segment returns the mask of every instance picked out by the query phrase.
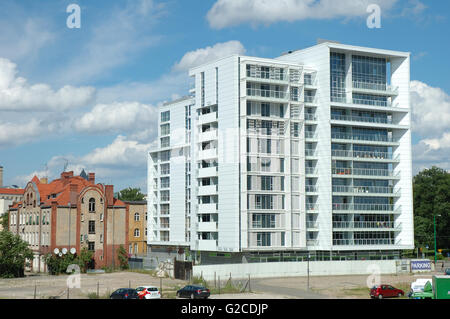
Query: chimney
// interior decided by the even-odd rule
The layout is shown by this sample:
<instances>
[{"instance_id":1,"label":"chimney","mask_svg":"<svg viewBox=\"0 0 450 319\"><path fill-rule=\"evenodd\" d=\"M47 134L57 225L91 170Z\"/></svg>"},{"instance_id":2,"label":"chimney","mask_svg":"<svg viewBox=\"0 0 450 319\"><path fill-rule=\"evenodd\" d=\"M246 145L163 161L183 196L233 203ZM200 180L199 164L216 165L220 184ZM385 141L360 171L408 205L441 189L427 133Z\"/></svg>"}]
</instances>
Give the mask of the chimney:
<instances>
[{"instance_id":1,"label":"chimney","mask_svg":"<svg viewBox=\"0 0 450 319\"><path fill-rule=\"evenodd\" d=\"M95 173L89 173L88 176L88 181L94 184L95 184Z\"/></svg>"},{"instance_id":2,"label":"chimney","mask_svg":"<svg viewBox=\"0 0 450 319\"><path fill-rule=\"evenodd\" d=\"M44 177L40 179L40 183L43 184L48 184L48 178L46 177Z\"/></svg>"},{"instance_id":3,"label":"chimney","mask_svg":"<svg viewBox=\"0 0 450 319\"><path fill-rule=\"evenodd\" d=\"M61 173L61 179L63 183L63 185L67 185L70 181L70 178L74 177L73 176L73 171L69 172L65 172Z\"/></svg>"},{"instance_id":4,"label":"chimney","mask_svg":"<svg viewBox=\"0 0 450 319\"><path fill-rule=\"evenodd\" d=\"M70 201L71 205L73 205L77 203L78 197L78 185L76 184L70 184Z\"/></svg>"},{"instance_id":5,"label":"chimney","mask_svg":"<svg viewBox=\"0 0 450 319\"><path fill-rule=\"evenodd\" d=\"M4 167L0 166L0 187L3 187L3 168Z\"/></svg>"},{"instance_id":6,"label":"chimney","mask_svg":"<svg viewBox=\"0 0 450 319\"><path fill-rule=\"evenodd\" d=\"M105 185L105 194L108 207L109 206L113 205L114 196L113 187L115 186L111 185Z\"/></svg>"}]
</instances>

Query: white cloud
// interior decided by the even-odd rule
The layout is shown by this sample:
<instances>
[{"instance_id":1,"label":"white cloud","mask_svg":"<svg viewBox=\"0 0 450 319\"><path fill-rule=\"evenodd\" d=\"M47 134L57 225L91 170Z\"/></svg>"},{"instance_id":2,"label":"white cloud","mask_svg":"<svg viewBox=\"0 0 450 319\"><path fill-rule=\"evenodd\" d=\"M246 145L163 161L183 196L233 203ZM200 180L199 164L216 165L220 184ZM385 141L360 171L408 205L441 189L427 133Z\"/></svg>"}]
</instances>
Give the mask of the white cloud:
<instances>
[{"instance_id":1,"label":"white cloud","mask_svg":"<svg viewBox=\"0 0 450 319\"><path fill-rule=\"evenodd\" d=\"M93 101L95 94L95 89L91 87L75 87L67 85L55 91L48 85L41 83L30 85L25 78L17 77L17 65L7 59L0 58L0 111L62 111L85 106Z\"/></svg>"},{"instance_id":2,"label":"white cloud","mask_svg":"<svg viewBox=\"0 0 450 319\"><path fill-rule=\"evenodd\" d=\"M220 29L245 23L249 23L253 25L262 24L270 24L282 21L290 22L308 19L322 19L345 18L368 16L367 7L371 4L378 4L383 11L391 9L397 0L342 0L338 1L332 0L284 0L280 1L266 0L217 0L206 16L211 28Z\"/></svg>"},{"instance_id":3,"label":"white cloud","mask_svg":"<svg viewBox=\"0 0 450 319\"><path fill-rule=\"evenodd\" d=\"M202 48L192 51L186 53L179 62L174 65L173 69L177 71L186 71L193 67L224 57L234 54L244 54L246 50L242 44L238 41L230 41L222 43L218 43L211 47Z\"/></svg>"},{"instance_id":4,"label":"white cloud","mask_svg":"<svg viewBox=\"0 0 450 319\"><path fill-rule=\"evenodd\" d=\"M125 132L137 132L149 128L153 128L156 126L158 118L158 112L156 107L136 102L116 102L109 104L98 104L89 112L85 114L79 119L74 121L74 126L77 131L85 133Z\"/></svg>"},{"instance_id":5,"label":"white cloud","mask_svg":"<svg viewBox=\"0 0 450 319\"><path fill-rule=\"evenodd\" d=\"M411 81L411 92L412 120L412 131L418 134L425 138L434 137L440 137L443 131L450 129L450 97L446 92L439 88L432 87L420 81Z\"/></svg>"}]
</instances>

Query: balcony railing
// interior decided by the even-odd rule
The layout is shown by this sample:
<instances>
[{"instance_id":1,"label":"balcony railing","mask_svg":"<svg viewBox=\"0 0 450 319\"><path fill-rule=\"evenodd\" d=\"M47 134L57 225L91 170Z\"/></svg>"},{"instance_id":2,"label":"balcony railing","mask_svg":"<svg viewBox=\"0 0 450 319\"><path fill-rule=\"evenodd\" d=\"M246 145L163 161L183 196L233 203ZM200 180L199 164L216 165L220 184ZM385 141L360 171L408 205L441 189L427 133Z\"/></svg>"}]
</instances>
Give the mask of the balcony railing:
<instances>
[{"instance_id":1,"label":"balcony railing","mask_svg":"<svg viewBox=\"0 0 450 319\"><path fill-rule=\"evenodd\" d=\"M253 96L269 98L282 99L287 99L287 95L286 92L282 91L269 90L259 89L247 88L247 95L249 96Z\"/></svg>"},{"instance_id":2,"label":"balcony railing","mask_svg":"<svg viewBox=\"0 0 450 319\"><path fill-rule=\"evenodd\" d=\"M332 189L333 192L344 193L375 193L390 194L394 193L394 188L392 187L386 187L366 186L333 186Z\"/></svg>"},{"instance_id":3,"label":"balcony railing","mask_svg":"<svg viewBox=\"0 0 450 319\"><path fill-rule=\"evenodd\" d=\"M332 150L332 156L341 157L361 158L374 159L392 159L393 157L392 153L383 152L375 151L362 151L340 150Z\"/></svg>"},{"instance_id":4,"label":"balcony railing","mask_svg":"<svg viewBox=\"0 0 450 319\"><path fill-rule=\"evenodd\" d=\"M390 204L351 204L337 203L333 203L332 205L332 209L338 211L374 211L393 212L394 210L394 205Z\"/></svg>"},{"instance_id":5,"label":"balcony railing","mask_svg":"<svg viewBox=\"0 0 450 319\"><path fill-rule=\"evenodd\" d=\"M391 107L391 102L387 100L387 101L374 100L364 99L352 98L352 100L353 104L364 105L378 106L385 107Z\"/></svg>"},{"instance_id":6,"label":"balcony railing","mask_svg":"<svg viewBox=\"0 0 450 319\"><path fill-rule=\"evenodd\" d=\"M307 203L306 204L306 210L309 211L315 211L319 209L319 204Z\"/></svg>"},{"instance_id":7,"label":"balcony railing","mask_svg":"<svg viewBox=\"0 0 450 319\"><path fill-rule=\"evenodd\" d=\"M392 136L382 135L362 134L358 134L340 133L332 132L331 137L333 139L341 139L350 140L365 141L386 142L398 142L391 137Z\"/></svg>"},{"instance_id":8,"label":"balcony railing","mask_svg":"<svg viewBox=\"0 0 450 319\"><path fill-rule=\"evenodd\" d=\"M304 102L309 103L315 103L315 97L313 96L309 96L305 95L304 98Z\"/></svg>"},{"instance_id":9,"label":"balcony railing","mask_svg":"<svg viewBox=\"0 0 450 319\"><path fill-rule=\"evenodd\" d=\"M283 136L285 135L285 131L284 128L248 128L247 131L248 134L267 135L278 136Z\"/></svg>"},{"instance_id":10,"label":"balcony railing","mask_svg":"<svg viewBox=\"0 0 450 319\"><path fill-rule=\"evenodd\" d=\"M387 117L377 117L357 116L352 116L342 115L332 114L331 116L331 120L349 121L358 122L374 123L383 124L392 124L392 119Z\"/></svg>"},{"instance_id":11,"label":"balcony railing","mask_svg":"<svg viewBox=\"0 0 450 319\"><path fill-rule=\"evenodd\" d=\"M309 228L319 228L319 223L316 221L307 221L306 223L306 227Z\"/></svg>"},{"instance_id":12,"label":"balcony railing","mask_svg":"<svg viewBox=\"0 0 450 319\"><path fill-rule=\"evenodd\" d=\"M383 91L383 92L388 91L395 92L399 89L398 88L388 84L369 83L365 82L353 81L353 88L358 89L370 90Z\"/></svg>"},{"instance_id":13,"label":"balcony railing","mask_svg":"<svg viewBox=\"0 0 450 319\"><path fill-rule=\"evenodd\" d=\"M314 132L309 131L305 131L305 138L317 138L317 134Z\"/></svg>"},{"instance_id":14,"label":"balcony railing","mask_svg":"<svg viewBox=\"0 0 450 319\"><path fill-rule=\"evenodd\" d=\"M317 118L315 114L307 113L306 112L304 116L305 120L310 120L314 121L318 119Z\"/></svg>"},{"instance_id":15,"label":"balcony railing","mask_svg":"<svg viewBox=\"0 0 450 319\"><path fill-rule=\"evenodd\" d=\"M287 81L287 73L284 72L282 73L267 71L263 71L255 69L249 69L251 70L247 70L247 77L254 78L263 79L274 80L283 81Z\"/></svg>"},{"instance_id":16,"label":"balcony railing","mask_svg":"<svg viewBox=\"0 0 450 319\"><path fill-rule=\"evenodd\" d=\"M308 192L317 192L317 187L312 185L305 185L305 191Z\"/></svg>"},{"instance_id":17,"label":"balcony railing","mask_svg":"<svg viewBox=\"0 0 450 319\"><path fill-rule=\"evenodd\" d=\"M306 167L305 169L305 173L308 174L317 174L317 169L312 167Z\"/></svg>"},{"instance_id":18,"label":"balcony railing","mask_svg":"<svg viewBox=\"0 0 450 319\"><path fill-rule=\"evenodd\" d=\"M390 177L394 176L394 172L390 170L380 169L375 169L353 168L332 168L332 174L341 175L349 175L370 176Z\"/></svg>"},{"instance_id":19,"label":"balcony railing","mask_svg":"<svg viewBox=\"0 0 450 319\"><path fill-rule=\"evenodd\" d=\"M395 228L395 223L391 221L392 222L386 221L364 221L360 222L354 221L333 221L333 228L352 228L373 229L384 229L388 228L392 229Z\"/></svg>"},{"instance_id":20,"label":"balcony railing","mask_svg":"<svg viewBox=\"0 0 450 319\"><path fill-rule=\"evenodd\" d=\"M384 239L333 239L333 245L394 245L394 239L391 239L388 238Z\"/></svg>"},{"instance_id":21,"label":"balcony railing","mask_svg":"<svg viewBox=\"0 0 450 319\"><path fill-rule=\"evenodd\" d=\"M316 156L316 154L315 150L309 149L305 149L305 156Z\"/></svg>"}]
</instances>

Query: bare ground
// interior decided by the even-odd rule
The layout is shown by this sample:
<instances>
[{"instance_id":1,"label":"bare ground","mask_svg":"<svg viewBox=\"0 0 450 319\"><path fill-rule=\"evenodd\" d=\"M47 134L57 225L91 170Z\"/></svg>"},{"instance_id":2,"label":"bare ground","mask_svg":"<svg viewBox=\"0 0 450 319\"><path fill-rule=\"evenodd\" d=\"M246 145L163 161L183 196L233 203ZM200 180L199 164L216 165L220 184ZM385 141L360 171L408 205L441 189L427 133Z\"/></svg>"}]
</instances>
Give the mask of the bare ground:
<instances>
[{"instance_id":1,"label":"bare ground","mask_svg":"<svg viewBox=\"0 0 450 319\"><path fill-rule=\"evenodd\" d=\"M363 275L327 276L309 277L310 291L307 290L307 277L274 278L252 280L252 292L233 294L213 294L210 299L275 299L298 298L315 298L319 296L323 298L369 298L369 289L366 284L368 276ZM142 285L153 285L159 287L161 283L160 279L149 274L132 272L116 272L100 274L80 274L80 288L69 289L69 299L83 299L96 294L98 289L100 297L105 297L118 288L136 287ZM0 298L15 299L33 299L36 290L36 298L54 298L67 299L67 282L70 277L66 275L56 276L44 275L29 275L24 278L0 280ZM410 284L417 278L423 278L432 277L431 273L416 275L408 274L396 275L381 275L381 282L395 286L408 292ZM174 298L176 290L186 285L187 281L163 278L162 283L163 298Z\"/></svg>"}]
</instances>

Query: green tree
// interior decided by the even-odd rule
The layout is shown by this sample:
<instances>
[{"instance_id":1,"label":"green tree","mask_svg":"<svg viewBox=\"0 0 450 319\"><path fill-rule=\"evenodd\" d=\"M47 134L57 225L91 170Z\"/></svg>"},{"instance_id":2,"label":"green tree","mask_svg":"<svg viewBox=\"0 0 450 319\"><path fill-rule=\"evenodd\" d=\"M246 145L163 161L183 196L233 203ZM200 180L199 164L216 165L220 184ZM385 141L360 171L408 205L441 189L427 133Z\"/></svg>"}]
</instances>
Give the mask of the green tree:
<instances>
[{"instance_id":1,"label":"green tree","mask_svg":"<svg viewBox=\"0 0 450 319\"><path fill-rule=\"evenodd\" d=\"M3 228L4 230L8 230L9 226L9 214L7 211L6 213L0 216L0 224Z\"/></svg>"},{"instance_id":2,"label":"green tree","mask_svg":"<svg viewBox=\"0 0 450 319\"><path fill-rule=\"evenodd\" d=\"M436 218L437 249L445 249L450 247L450 173L440 168L434 166L430 169L426 169L418 173L413 179L414 216L414 222L415 240L416 246L420 247L429 246L431 250L434 247L434 236L433 215L441 215Z\"/></svg>"},{"instance_id":3,"label":"green tree","mask_svg":"<svg viewBox=\"0 0 450 319\"><path fill-rule=\"evenodd\" d=\"M142 193L140 188L133 188L129 187L120 191L117 195L117 198L121 200L128 201L143 201L145 197L146 196Z\"/></svg>"},{"instance_id":4,"label":"green tree","mask_svg":"<svg viewBox=\"0 0 450 319\"><path fill-rule=\"evenodd\" d=\"M119 263L120 265L120 269L127 269L129 268L128 261L128 254L126 250L123 246L124 245L120 245L120 246L117 250Z\"/></svg>"},{"instance_id":5,"label":"green tree","mask_svg":"<svg viewBox=\"0 0 450 319\"><path fill-rule=\"evenodd\" d=\"M61 257L53 254L48 254L45 259L50 275L54 275L65 274L69 265L74 264L78 265L80 268L80 272L85 273L89 267L89 265L92 260L93 256L93 252L89 251L85 248L83 248L80 253L75 255L69 254L62 255Z\"/></svg>"},{"instance_id":6,"label":"green tree","mask_svg":"<svg viewBox=\"0 0 450 319\"><path fill-rule=\"evenodd\" d=\"M27 260L33 260L33 254L32 250L28 247L28 243L24 241L17 235L16 235L5 229L0 232L0 277L6 278L23 277L24 275L24 270Z\"/></svg>"}]
</instances>

